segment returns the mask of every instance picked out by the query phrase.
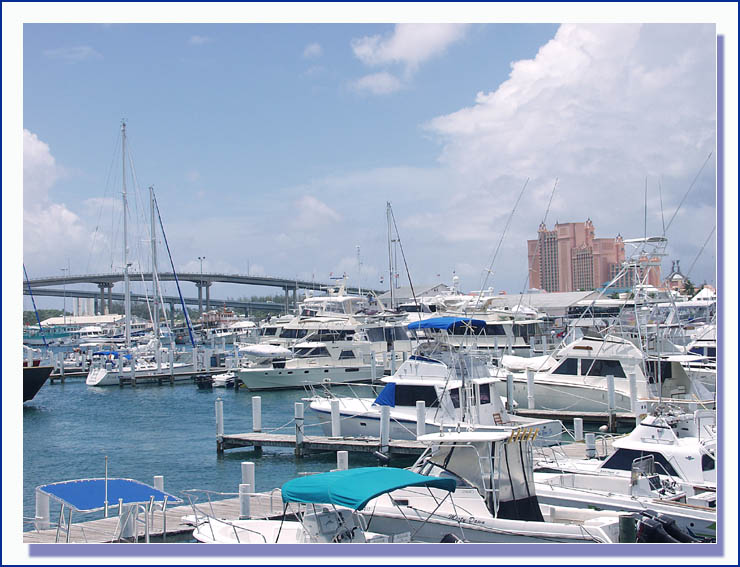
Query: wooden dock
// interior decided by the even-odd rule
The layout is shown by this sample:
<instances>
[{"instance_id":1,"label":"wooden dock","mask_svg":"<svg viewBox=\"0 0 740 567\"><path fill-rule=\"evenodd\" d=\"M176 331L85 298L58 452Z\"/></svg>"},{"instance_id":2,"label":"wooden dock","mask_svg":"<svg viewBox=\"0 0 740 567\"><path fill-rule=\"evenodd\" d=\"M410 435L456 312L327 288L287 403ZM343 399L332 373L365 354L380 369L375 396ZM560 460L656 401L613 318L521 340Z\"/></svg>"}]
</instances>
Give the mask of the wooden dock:
<instances>
[{"instance_id":1,"label":"wooden dock","mask_svg":"<svg viewBox=\"0 0 740 567\"><path fill-rule=\"evenodd\" d=\"M194 508L189 503L166 509L166 520L161 510L154 510L149 529L150 542L188 541L194 528L192 522L194 518ZM75 521L74 514L69 543L112 543L120 541L144 541L145 528L142 524L138 526L136 537L128 540L121 540L116 537L119 520L119 516L86 521ZM282 503L279 490L250 495L250 518L266 518L282 516ZM205 513L221 519L235 520L240 518L240 505L238 497L219 500L214 500L210 505L207 501L196 504L201 514ZM49 529L28 531L23 533L23 542L31 544L38 543L57 543L57 528ZM59 535L59 542L66 542L66 532Z\"/></svg>"},{"instance_id":2,"label":"wooden dock","mask_svg":"<svg viewBox=\"0 0 740 567\"><path fill-rule=\"evenodd\" d=\"M597 423L608 424L611 416L613 415L617 424L630 424L634 426L635 420L635 415L630 412L616 412L611 414L608 412L587 412L577 411L555 410L517 408L515 413L521 416L542 419L556 419L561 421L570 423L576 418L582 418L585 423Z\"/></svg>"},{"instance_id":3,"label":"wooden dock","mask_svg":"<svg viewBox=\"0 0 740 567\"><path fill-rule=\"evenodd\" d=\"M373 453L381 450L381 443L379 438L363 437L359 438L353 437L304 436L302 444L297 447L295 435L255 432L224 435L217 440L217 450L220 454L229 449L251 447L260 452L263 447L286 447L294 449L296 456L302 456L309 453L347 451L357 453ZM420 455L427 446L419 441L402 440L389 440L387 455Z\"/></svg>"}]
</instances>

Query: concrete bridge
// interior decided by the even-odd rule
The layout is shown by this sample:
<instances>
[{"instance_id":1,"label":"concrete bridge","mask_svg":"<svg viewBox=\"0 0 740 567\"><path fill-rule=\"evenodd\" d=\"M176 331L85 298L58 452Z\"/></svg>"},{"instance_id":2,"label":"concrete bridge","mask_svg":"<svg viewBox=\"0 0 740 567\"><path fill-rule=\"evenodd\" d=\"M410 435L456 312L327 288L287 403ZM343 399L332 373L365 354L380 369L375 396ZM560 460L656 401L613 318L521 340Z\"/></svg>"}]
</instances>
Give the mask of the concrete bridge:
<instances>
[{"instance_id":1,"label":"concrete bridge","mask_svg":"<svg viewBox=\"0 0 740 567\"><path fill-rule=\"evenodd\" d=\"M339 287L339 283L331 284L262 276L216 273L185 272L177 274L177 280L194 283L198 292L197 302L201 315L203 311L203 291L205 287L205 308L210 311L212 302L223 306L224 300L211 300L210 288L213 283L225 283L283 288L285 296L284 306L273 303L259 304L254 305L278 306L278 311L282 310L287 311L289 307L289 294L292 290L292 302L294 307L297 303L298 290L309 290L324 291ZM62 296L63 292L57 289L43 294L42 289L51 286L60 286L80 284L93 284L98 286L99 293L68 289L65 294L71 297L100 297L101 313L107 297L108 307L110 309L114 296L123 298L123 294L113 294L112 290L115 284L124 280L123 272L117 273L57 276L34 278L23 284L24 294L28 294L28 287L33 288L34 295ZM130 282L152 281L152 272L129 272ZM175 275L170 272L157 273L160 281L175 281ZM250 302L230 302L236 307L250 308ZM345 289L349 293L369 292L353 287L349 287ZM145 296L139 296L139 300L145 300ZM189 299L185 302L194 302L194 299ZM382 293L382 291L373 290L377 293ZM179 298L174 302L179 303Z\"/></svg>"}]
</instances>

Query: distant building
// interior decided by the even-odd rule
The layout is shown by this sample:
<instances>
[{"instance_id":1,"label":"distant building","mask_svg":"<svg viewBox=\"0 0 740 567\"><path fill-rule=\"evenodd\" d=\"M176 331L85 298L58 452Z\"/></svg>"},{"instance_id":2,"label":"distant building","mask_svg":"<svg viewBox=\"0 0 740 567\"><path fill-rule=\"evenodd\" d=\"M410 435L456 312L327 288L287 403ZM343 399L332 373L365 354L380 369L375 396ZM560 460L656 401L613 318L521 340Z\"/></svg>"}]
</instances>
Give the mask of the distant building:
<instances>
[{"instance_id":1,"label":"distant building","mask_svg":"<svg viewBox=\"0 0 740 567\"><path fill-rule=\"evenodd\" d=\"M625 257L623 240L619 235L615 238L595 238L595 230L592 222L589 218L585 223L556 223L553 230L548 230L544 223L539 226L537 240L528 240L528 258L530 286L552 292L565 292L593 290L612 280L619 272Z\"/></svg>"},{"instance_id":2,"label":"distant building","mask_svg":"<svg viewBox=\"0 0 740 567\"><path fill-rule=\"evenodd\" d=\"M687 277L680 272L680 260L672 261L672 266L671 273L667 277L665 281L665 287L674 291L683 292L687 278Z\"/></svg>"}]
</instances>

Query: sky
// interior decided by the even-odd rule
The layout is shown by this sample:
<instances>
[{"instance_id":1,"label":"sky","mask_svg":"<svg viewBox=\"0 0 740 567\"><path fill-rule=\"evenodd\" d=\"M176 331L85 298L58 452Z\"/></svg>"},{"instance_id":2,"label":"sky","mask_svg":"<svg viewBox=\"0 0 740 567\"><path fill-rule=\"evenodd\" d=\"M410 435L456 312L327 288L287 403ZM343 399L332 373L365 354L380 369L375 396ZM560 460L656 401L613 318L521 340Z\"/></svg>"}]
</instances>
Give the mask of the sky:
<instances>
[{"instance_id":1,"label":"sky","mask_svg":"<svg viewBox=\"0 0 740 567\"><path fill-rule=\"evenodd\" d=\"M538 225L593 220L597 237L643 237L647 186L647 233L669 237L662 273L667 276L674 259L694 282L716 284L716 30L712 24L25 24L23 30L23 260L30 276L120 271L122 265L120 121L124 118L135 178L128 181L132 262L148 270L148 186L155 188L177 270L188 270L210 272L244 273L321 281L346 273L350 284L383 289L388 281L386 203L390 201L413 284L459 281L463 292L488 287L514 294L528 288L526 240L536 237ZM217 284L211 297L234 297L274 291ZM399 261L399 285L408 285L406 271Z\"/></svg>"}]
</instances>

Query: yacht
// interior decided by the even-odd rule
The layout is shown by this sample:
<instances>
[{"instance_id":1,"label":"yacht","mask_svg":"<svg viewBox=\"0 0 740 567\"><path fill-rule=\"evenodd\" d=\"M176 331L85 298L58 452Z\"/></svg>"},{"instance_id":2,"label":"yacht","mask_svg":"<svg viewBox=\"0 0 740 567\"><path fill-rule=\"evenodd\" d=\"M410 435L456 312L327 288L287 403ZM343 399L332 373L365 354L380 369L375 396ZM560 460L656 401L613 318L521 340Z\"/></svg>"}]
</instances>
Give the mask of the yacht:
<instances>
[{"instance_id":1,"label":"yacht","mask_svg":"<svg viewBox=\"0 0 740 567\"><path fill-rule=\"evenodd\" d=\"M430 446L409 470L428 477L454 480L456 487L455 493L444 493L432 487L424 489L410 487L396 490L371 500L363 510L369 529L382 533L393 533L410 529L415 538L429 542L438 542L440 533L451 532L463 541L478 543L534 543L557 542L580 543L615 543L619 541L620 513L539 504L533 476L531 444L528 437L509 432L459 431L430 434L419 437Z\"/></svg>"},{"instance_id":2,"label":"yacht","mask_svg":"<svg viewBox=\"0 0 740 567\"><path fill-rule=\"evenodd\" d=\"M503 357L499 368L493 370L500 377L513 376L515 401L521 405L528 405L527 370L534 372L533 395L536 409L560 410L588 412L605 412L608 408L608 375L614 376L615 407L610 409L625 412L632 411L630 392L630 375L634 375L634 381L639 413L646 413L661 400L700 400L712 403L711 394L687 376L679 358L664 356L644 357L642 352L629 340L612 335L601 337L587 335L561 348L551 355L528 360L515 357ZM500 394L505 393L506 383L498 384Z\"/></svg>"},{"instance_id":3,"label":"yacht","mask_svg":"<svg viewBox=\"0 0 740 567\"><path fill-rule=\"evenodd\" d=\"M382 408L388 405L390 416L390 438L395 439L417 439L417 401L425 401L425 430L456 429L462 427L495 431L509 431L513 428L526 426L536 430L539 443L559 442L562 431L562 422L554 420L524 418L507 411L495 390L496 378L492 377L479 352L463 350L445 341L444 334L429 342L421 343L412 356L402 364L393 375L382 380L385 386L377 396L370 398L355 397L315 396L310 401L310 409L319 415L319 419L326 434L331 434L331 407L334 400L338 401L342 434L355 437L368 436L379 437ZM445 317L423 320L427 328L435 327L441 331L450 332L459 327L482 328L486 322L470 319Z\"/></svg>"}]
</instances>

